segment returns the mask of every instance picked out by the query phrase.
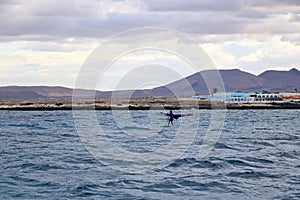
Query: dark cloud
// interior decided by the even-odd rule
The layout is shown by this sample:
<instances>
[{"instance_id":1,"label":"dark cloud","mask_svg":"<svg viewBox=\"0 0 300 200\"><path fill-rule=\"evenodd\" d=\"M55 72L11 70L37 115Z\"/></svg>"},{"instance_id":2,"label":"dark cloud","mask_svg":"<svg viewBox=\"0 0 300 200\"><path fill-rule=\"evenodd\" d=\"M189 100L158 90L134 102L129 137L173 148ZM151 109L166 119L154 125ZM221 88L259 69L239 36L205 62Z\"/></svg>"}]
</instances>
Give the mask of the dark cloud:
<instances>
[{"instance_id":1,"label":"dark cloud","mask_svg":"<svg viewBox=\"0 0 300 200\"><path fill-rule=\"evenodd\" d=\"M298 0L245 0L244 3L249 6L260 7L270 7L287 6L300 6L300 1Z\"/></svg>"},{"instance_id":2,"label":"dark cloud","mask_svg":"<svg viewBox=\"0 0 300 200\"><path fill-rule=\"evenodd\" d=\"M163 1L159 0L143 0L146 4L149 11L188 11L192 12L199 11L236 11L245 10L251 7L264 7L268 8L282 6L300 6L300 0L192 0L188 1L176 0L167 0Z\"/></svg>"},{"instance_id":3,"label":"dark cloud","mask_svg":"<svg viewBox=\"0 0 300 200\"><path fill-rule=\"evenodd\" d=\"M163 1L159 0L145 0L147 7L149 11L232 11L241 9L242 4L240 0L209 0L211 1L203 0L192 0L188 1L176 0L167 0Z\"/></svg>"},{"instance_id":4,"label":"dark cloud","mask_svg":"<svg viewBox=\"0 0 300 200\"><path fill-rule=\"evenodd\" d=\"M281 37L281 41L285 42L289 42L294 44L296 45L300 45L300 36L298 35L286 35Z\"/></svg>"},{"instance_id":5,"label":"dark cloud","mask_svg":"<svg viewBox=\"0 0 300 200\"><path fill-rule=\"evenodd\" d=\"M264 12L252 10L241 10L243 11L236 12L235 16L238 18L242 18L255 19L259 20L260 19L265 19L269 17L272 13L268 12Z\"/></svg>"},{"instance_id":6,"label":"dark cloud","mask_svg":"<svg viewBox=\"0 0 300 200\"><path fill-rule=\"evenodd\" d=\"M190 34L227 34L260 33L299 33L300 24L294 22L299 20L299 15L287 10L290 6L295 10L300 1L289 0L285 1L274 0L270 1L248 0L213 0L209 1L205 0L192 0L188 1L176 0L171 1L151 0L145 0L139 8L126 2L121 1L117 1L119 7L113 9L112 3L116 3L116 1L77 0L72 1L46 0L20 1L15 0L11 1L2 0L0 4L0 40L6 40L22 38L29 38L35 40L57 40L68 37L90 37L94 38L107 37L122 31L139 27L151 26L175 29ZM286 16L289 12L290 20L280 20L285 26L278 25L278 18L273 18L274 15L279 16ZM135 8L140 10L138 12L130 10ZM127 3L129 8L123 7Z\"/></svg>"},{"instance_id":7,"label":"dark cloud","mask_svg":"<svg viewBox=\"0 0 300 200\"><path fill-rule=\"evenodd\" d=\"M106 20L101 20L85 18L48 17L35 17L29 16L21 18L6 19L4 23L1 19L0 23L3 23L3 29L0 29L0 34L5 36L18 35L46 35L72 37L101 37L106 36L106 37L119 32L134 28L148 26L157 26L175 29L187 33L202 33L223 34L243 32L243 28L252 21L248 19L237 19L225 15L221 17L218 15L210 13L202 14L200 18L199 15L191 13L183 13L179 15L176 13L163 13L159 14L145 13L140 13L138 14L108 14Z\"/></svg>"},{"instance_id":8,"label":"dark cloud","mask_svg":"<svg viewBox=\"0 0 300 200\"><path fill-rule=\"evenodd\" d=\"M20 3L18 0L1 0L0 2L0 6L12 5L16 5Z\"/></svg>"}]
</instances>

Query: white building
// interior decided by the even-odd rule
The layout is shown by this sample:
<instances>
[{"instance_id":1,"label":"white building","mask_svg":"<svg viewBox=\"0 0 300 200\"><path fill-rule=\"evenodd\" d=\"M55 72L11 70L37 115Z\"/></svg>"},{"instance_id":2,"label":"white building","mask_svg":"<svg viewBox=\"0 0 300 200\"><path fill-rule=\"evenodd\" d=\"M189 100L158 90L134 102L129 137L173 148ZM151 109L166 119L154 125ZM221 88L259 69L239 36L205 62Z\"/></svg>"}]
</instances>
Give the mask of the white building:
<instances>
[{"instance_id":1,"label":"white building","mask_svg":"<svg viewBox=\"0 0 300 200\"><path fill-rule=\"evenodd\" d=\"M206 96L194 96L193 99L203 100L204 99L209 100L213 102L217 102L234 103L268 103L283 102L282 97L280 94L274 93L257 93L251 92L247 93L227 92L220 92L212 95Z\"/></svg>"}]
</instances>

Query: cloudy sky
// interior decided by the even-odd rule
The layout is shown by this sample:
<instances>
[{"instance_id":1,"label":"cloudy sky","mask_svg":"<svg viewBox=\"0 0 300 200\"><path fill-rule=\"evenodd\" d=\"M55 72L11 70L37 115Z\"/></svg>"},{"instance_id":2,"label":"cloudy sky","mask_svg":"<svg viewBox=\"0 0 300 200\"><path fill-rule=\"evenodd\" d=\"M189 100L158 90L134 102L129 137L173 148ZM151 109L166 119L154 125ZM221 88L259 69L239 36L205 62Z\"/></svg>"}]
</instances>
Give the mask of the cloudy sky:
<instances>
[{"instance_id":1,"label":"cloudy sky","mask_svg":"<svg viewBox=\"0 0 300 200\"><path fill-rule=\"evenodd\" d=\"M0 0L0 86L11 85L57 85L73 87L77 76L83 64L90 54L104 41L116 34L132 29L146 27L158 27L172 29L182 33L196 41L204 50L212 60L218 69L228 69L237 68L257 75L266 70L288 70L292 68L300 69L300 0L171 0L129 0L5 0ZM124 76L124 68L134 66L147 66L159 63L163 66L161 75L167 67L179 66L180 76L190 75L192 71L186 67L187 63L175 56L166 53L149 51L141 51L122 56L114 64L106 74L104 83L99 88L105 90L112 89L114 83ZM164 79L167 83L176 76ZM156 66L152 69L156 71L160 68ZM147 86L156 85L155 81ZM133 70L137 72L142 70Z\"/></svg>"}]
</instances>

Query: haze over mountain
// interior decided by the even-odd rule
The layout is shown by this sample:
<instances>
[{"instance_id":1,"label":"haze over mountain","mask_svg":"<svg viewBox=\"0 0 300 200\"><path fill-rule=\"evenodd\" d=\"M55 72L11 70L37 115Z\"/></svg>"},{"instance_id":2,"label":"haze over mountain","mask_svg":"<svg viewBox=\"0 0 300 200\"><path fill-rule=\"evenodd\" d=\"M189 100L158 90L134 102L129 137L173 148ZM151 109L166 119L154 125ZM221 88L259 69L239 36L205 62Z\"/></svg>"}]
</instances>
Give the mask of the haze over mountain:
<instances>
[{"instance_id":1,"label":"haze over mountain","mask_svg":"<svg viewBox=\"0 0 300 200\"><path fill-rule=\"evenodd\" d=\"M226 91L241 91L248 92L246 91L259 92L263 90L274 92L294 92L296 88L300 90L300 71L294 68L288 71L278 71L272 70L266 71L257 76L237 69L227 70L218 70L223 80ZM113 97L139 97L162 96L188 96L194 94L209 94L213 88L208 88L205 80L213 83L215 79L214 78L215 71L204 71L192 75L164 86L158 87L152 89L131 91L118 91L113 93ZM73 89L62 87L36 86L7 86L5 87L0 87L0 98L12 99L13 98L19 99L21 98L25 99L38 98L72 98ZM111 97L112 92L106 92L96 91L95 96L98 97ZM84 96L92 93L92 90L77 90Z\"/></svg>"}]
</instances>

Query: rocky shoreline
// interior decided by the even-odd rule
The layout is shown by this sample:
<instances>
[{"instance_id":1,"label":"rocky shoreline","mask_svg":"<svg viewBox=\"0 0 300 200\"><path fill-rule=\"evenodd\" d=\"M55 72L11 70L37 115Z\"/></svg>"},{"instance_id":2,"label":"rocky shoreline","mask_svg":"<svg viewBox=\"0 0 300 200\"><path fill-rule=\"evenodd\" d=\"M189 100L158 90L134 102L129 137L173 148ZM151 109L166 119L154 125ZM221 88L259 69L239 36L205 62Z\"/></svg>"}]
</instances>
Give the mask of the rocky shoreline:
<instances>
[{"instance_id":1,"label":"rocky shoreline","mask_svg":"<svg viewBox=\"0 0 300 200\"><path fill-rule=\"evenodd\" d=\"M220 102L214 102L199 100L194 100L189 98L161 97L163 98L155 97L150 98L143 98L121 99L99 98L101 99L87 99L77 100L72 102L72 99L0 99L0 110L21 110L25 111L46 110L112 110L165 110L192 109L300 109L300 102L270 103L245 103L243 104L239 103L227 104Z\"/></svg>"}]
</instances>

